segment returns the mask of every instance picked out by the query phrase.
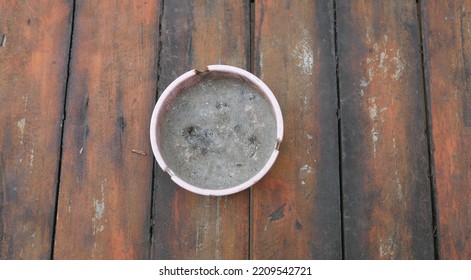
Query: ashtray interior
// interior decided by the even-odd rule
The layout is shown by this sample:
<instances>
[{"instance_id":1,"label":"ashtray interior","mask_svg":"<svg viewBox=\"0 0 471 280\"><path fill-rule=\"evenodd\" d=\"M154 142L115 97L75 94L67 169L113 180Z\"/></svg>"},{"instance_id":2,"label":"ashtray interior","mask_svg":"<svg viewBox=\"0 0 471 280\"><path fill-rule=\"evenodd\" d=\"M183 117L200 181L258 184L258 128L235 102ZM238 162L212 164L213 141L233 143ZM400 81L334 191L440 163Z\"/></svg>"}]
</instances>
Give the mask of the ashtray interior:
<instances>
[{"instance_id":1,"label":"ashtray interior","mask_svg":"<svg viewBox=\"0 0 471 280\"><path fill-rule=\"evenodd\" d=\"M273 105L273 96L267 95L266 90L246 77L234 72L244 71L238 68L226 66L219 70L212 66L205 72L195 72L180 80L163 95L159 109L155 126L156 142L159 156L157 158L162 168L168 172L177 183L203 190L203 194L218 195L218 189L225 195L230 188L235 192L250 186L254 178L263 176L271 166L278 152L277 148L281 138L278 132L280 126L277 122L278 104ZM226 71L227 67L236 69L238 71ZM160 155L163 162L159 161Z\"/></svg>"}]
</instances>

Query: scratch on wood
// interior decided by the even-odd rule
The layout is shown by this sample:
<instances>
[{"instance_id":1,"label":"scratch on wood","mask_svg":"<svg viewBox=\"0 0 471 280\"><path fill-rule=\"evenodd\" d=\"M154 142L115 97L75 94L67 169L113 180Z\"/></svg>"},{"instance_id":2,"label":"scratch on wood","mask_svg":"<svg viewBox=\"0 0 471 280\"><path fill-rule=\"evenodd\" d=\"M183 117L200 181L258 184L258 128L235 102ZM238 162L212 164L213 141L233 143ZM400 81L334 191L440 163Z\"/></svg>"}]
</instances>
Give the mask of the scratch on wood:
<instances>
[{"instance_id":1,"label":"scratch on wood","mask_svg":"<svg viewBox=\"0 0 471 280\"><path fill-rule=\"evenodd\" d=\"M3 241L7 238L5 233L5 229L6 223L5 218L6 212L5 214L4 208L6 204L6 192L7 184L4 183L4 179L5 173L3 159L3 153L0 149L0 233L2 233L2 237L0 240L0 254L3 258L5 252L6 244L6 243L8 243Z\"/></svg>"},{"instance_id":2,"label":"scratch on wood","mask_svg":"<svg viewBox=\"0 0 471 280\"><path fill-rule=\"evenodd\" d=\"M466 58L465 53L465 36L463 26L463 18L466 14L462 6L462 13L459 18L459 27L461 44L460 48L463 71L463 81L464 85L463 100L463 122L465 127L471 126L471 96L469 93L467 81L468 79L468 67Z\"/></svg>"},{"instance_id":3,"label":"scratch on wood","mask_svg":"<svg viewBox=\"0 0 471 280\"><path fill-rule=\"evenodd\" d=\"M464 52L464 36L462 20L463 16L461 15L460 14L459 21L460 36L461 42L461 57L463 66L464 80L465 89L467 90L467 79L466 62Z\"/></svg>"},{"instance_id":4,"label":"scratch on wood","mask_svg":"<svg viewBox=\"0 0 471 280\"><path fill-rule=\"evenodd\" d=\"M376 131L374 126L371 130L372 139L373 143L373 152L374 158L376 158L376 154L377 150L376 143L379 139L379 132Z\"/></svg>"},{"instance_id":5,"label":"scratch on wood","mask_svg":"<svg viewBox=\"0 0 471 280\"><path fill-rule=\"evenodd\" d=\"M20 144L23 144L24 142L24 136L25 122L25 118L21 118L17 123L17 125L20 131Z\"/></svg>"},{"instance_id":6,"label":"scratch on wood","mask_svg":"<svg viewBox=\"0 0 471 280\"><path fill-rule=\"evenodd\" d=\"M396 183L397 197L399 201L402 201L403 197L402 185L400 181L400 177L399 176L398 171L396 168L395 171Z\"/></svg>"},{"instance_id":7,"label":"scratch on wood","mask_svg":"<svg viewBox=\"0 0 471 280\"><path fill-rule=\"evenodd\" d=\"M144 156L148 155L143 151L141 150L132 149L131 152L134 153Z\"/></svg>"},{"instance_id":8,"label":"scratch on wood","mask_svg":"<svg viewBox=\"0 0 471 280\"><path fill-rule=\"evenodd\" d=\"M35 154L34 148L34 144L33 142L33 146L30 151L31 152L30 157L30 162L29 160L30 169L31 167L30 174L32 171L33 165Z\"/></svg>"},{"instance_id":9,"label":"scratch on wood","mask_svg":"<svg viewBox=\"0 0 471 280\"><path fill-rule=\"evenodd\" d=\"M200 227L198 224L196 227L195 245L195 255L197 256L199 255L199 251L201 246L200 237Z\"/></svg>"},{"instance_id":10,"label":"scratch on wood","mask_svg":"<svg viewBox=\"0 0 471 280\"><path fill-rule=\"evenodd\" d=\"M395 167L395 171L394 169L396 187L397 195L398 200L401 201L403 200L403 188L401 183L399 174L398 169L398 165L399 165L397 157L398 157L397 154L398 154L397 149L396 139L397 138L393 137L393 147L394 155Z\"/></svg>"},{"instance_id":11,"label":"scratch on wood","mask_svg":"<svg viewBox=\"0 0 471 280\"><path fill-rule=\"evenodd\" d=\"M107 180L108 179L104 179L100 184L100 190L101 198L99 199L93 198L94 213L94 217L92 219L93 235L95 235L100 232L104 231L104 226L102 222L101 222L105 209L105 203L104 186Z\"/></svg>"},{"instance_id":12,"label":"scratch on wood","mask_svg":"<svg viewBox=\"0 0 471 280\"><path fill-rule=\"evenodd\" d=\"M314 189L312 189L305 197L306 200L309 200L312 196L314 192Z\"/></svg>"},{"instance_id":13,"label":"scratch on wood","mask_svg":"<svg viewBox=\"0 0 471 280\"><path fill-rule=\"evenodd\" d=\"M264 77L263 75L264 73L264 54L263 50L260 50L259 57L259 61L258 61L260 72L260 79L262 79L263 81Z\"/></svg>"},{"instance_id":14,"label":"scratch on wood","mask_svg":"<svg viewBox=\"0 0 471 280\"><path fill-rule=\"evenodd\" d=\"M28 95L24 95L22 98L24 101L24 112L27 112L28 102Z\"/></svg>"}]
</instances>

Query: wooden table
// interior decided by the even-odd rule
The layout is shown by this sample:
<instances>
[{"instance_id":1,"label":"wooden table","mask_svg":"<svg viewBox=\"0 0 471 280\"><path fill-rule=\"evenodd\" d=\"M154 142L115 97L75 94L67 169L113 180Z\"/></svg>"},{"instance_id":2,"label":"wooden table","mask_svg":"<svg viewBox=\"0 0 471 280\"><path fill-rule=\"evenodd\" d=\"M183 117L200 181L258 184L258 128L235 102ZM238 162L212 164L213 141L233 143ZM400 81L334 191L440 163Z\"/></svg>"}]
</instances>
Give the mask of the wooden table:
<instances>
[{"instance_id":1,"label":"wooden table","mask_svg":"<svg viewBox=\"0 0 471 280\"><path fill-rule=\"evenodd\" d=\"M159 0L121 1L0 1L0 259L290 259L471 259L471 1L414 0L392 1L357 0L293 1L181 1ZM248 191L225 197L203 197L178 188L156 164L149 143L150 116L159 94L179 75L193 68L201 69L210 64L229 64L250 70L267 83L277 97L284 115L285 135L278 159L269 173Z\"/></svg>"}]
</instances>

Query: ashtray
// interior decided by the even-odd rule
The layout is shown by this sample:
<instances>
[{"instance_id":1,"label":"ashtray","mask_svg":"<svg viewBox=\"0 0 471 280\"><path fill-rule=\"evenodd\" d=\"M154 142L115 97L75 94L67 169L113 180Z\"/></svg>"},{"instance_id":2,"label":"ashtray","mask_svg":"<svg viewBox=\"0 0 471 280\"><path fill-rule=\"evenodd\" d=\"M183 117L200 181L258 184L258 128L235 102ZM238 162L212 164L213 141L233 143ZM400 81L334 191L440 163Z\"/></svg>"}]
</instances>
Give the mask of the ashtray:
<instances>
[{"instance_id":1,"label":"ashtray","mask_svg":"<svg viewBox=\"0 0 471 280\"><path fill-rule=\"evenodd\" d=\"M278 102L270 89L256 76L240 68L224 65L209 65L205 71L192 70L185 73L172 82L161 95L153 111L150 128L150 137L153 153L160 167L167 172L175 183L189 191L203 195L218 196L227 195L242 191L253 185L265 175L275 162L283 135L283 124L282 115Z\"/></svg>"}]
</instances>

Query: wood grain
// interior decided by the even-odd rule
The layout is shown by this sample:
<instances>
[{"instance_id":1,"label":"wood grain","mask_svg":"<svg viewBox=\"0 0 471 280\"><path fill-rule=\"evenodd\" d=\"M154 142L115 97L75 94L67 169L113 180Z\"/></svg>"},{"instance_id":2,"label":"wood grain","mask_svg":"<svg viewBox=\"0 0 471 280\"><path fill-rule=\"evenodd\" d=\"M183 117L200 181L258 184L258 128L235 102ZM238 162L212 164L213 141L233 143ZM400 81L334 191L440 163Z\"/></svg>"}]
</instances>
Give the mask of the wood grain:
<instances>
[{"instance_id":1,"label":"wood grain","mask_svg":"<svg viewBox=\"0 0 471 280\"><path fill-rule=\"evenodd\" d=\"M432 230L431 192L428 174L429 167L424 106L422 71L416 1L371 1L337 1L338 42L341 125L344 236L345 258L350 259L430 259L434 257Z\"/></svg>"},{"instance_id":2,"label":"wood grain","mask_svg":"<svg viewBox=\"0 0 471 280\"><path fill-rule=\"evenodd\" d=\"M155 100L159 9L157 1L120 1L116 3L109 1L76 1L72 52L64 134L62 166L54 257L60 259L139 259L148 258L150 253L150 236L152 169L153 159L148 138L149 121ZM132 149L143 151L148 155L134 154Z\"/></svg>"},{"instance_id":3,"label":"wood grain","mask_svg":"<svg viewBox=\"0 0 471 280\"><path fill-rule=\"evenodd\" d=\"M342 257L341 241L339 167L337 103L334 49L334 33L333 2L325 1L267 1L255 1L255 74L267 83L277 98L283 113L285 134L277 161L269 172L253 189L253 228L252 257L257 259L338 259Z\"/></svg>"},{"instance_id":4,"label":"wood grain","mask_svg":"<svg viewBox=\"0 0 471 280\"><path fill-rule=\"evenodd\" d=\"M237 194L225 197L204 197L189 192L175 185L165 173L157 165L155 178L154 246L154 259L248 259L248 234L249 192L245 191ZM243 68L249 66L249 1L196 1L165 1L162 19L162 35L158 89L159 95L178 75L195 68L203 71L208 64L227 64Z\"/></svg>"},{"instance_id":5,"label":"wood grain","mask_svg":"<svg viewBox=\"0 0 471 280\"><path fill-rule=\"evenodd\" d=\"M471 3L467 1L423 1L422 6L423 21L424 53L426 57L426 85L430 98L431 117L433 134L435 173L435 182L438 216L438 225L439 257L445 259L471 259L471 213L469 205L471 198L470 184L471 180L471 82L470 78L471 68Z\"/></svg>"},{"instance_id":6,"label":"wood grain","mask_svg":"<svg viewBox=\"0 0 471 280\"><path fill-rule=\"evenodd\" d=\"M44 1L40 3L19 1L0 1L0 39L3 43L0 49L0 259L49 259L51 253L60 147L64 95L65 91L71 26L71 1Z\"/></svg>"}]
</instances>

